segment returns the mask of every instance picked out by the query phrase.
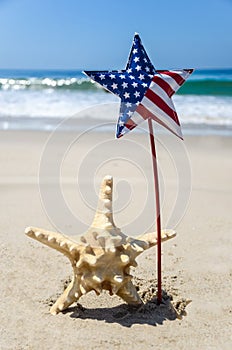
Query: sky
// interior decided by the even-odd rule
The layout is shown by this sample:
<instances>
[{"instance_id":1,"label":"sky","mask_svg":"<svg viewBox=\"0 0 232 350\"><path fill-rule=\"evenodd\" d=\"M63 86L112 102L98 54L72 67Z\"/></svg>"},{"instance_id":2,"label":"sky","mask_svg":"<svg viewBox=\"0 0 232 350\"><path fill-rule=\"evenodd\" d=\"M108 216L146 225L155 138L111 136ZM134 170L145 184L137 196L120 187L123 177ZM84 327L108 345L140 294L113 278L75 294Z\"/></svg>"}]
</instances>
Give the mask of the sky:
<instances>
[{"instance_id":1,"label":"sky","mask_svg":"<svg viewBox=\"0 0 232 350\"><path fill-rule=\"evenodd\" d=\"M125 68L134 33L138 32L147 51L156 69L169 68L227 68L232 67L232 0L139 0L5 0L0 0L0 68L21 69L84 69L88 70L121 69Z\"/></svg>"}]
</instances>

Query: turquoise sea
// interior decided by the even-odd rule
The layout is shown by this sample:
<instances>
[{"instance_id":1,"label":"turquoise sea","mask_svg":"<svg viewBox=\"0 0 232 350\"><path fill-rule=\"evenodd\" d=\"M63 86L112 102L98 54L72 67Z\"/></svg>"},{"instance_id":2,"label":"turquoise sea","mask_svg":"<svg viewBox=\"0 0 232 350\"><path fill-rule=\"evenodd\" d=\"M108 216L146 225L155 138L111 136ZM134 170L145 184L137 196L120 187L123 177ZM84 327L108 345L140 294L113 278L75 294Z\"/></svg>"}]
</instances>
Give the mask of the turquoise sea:
<instances>
[{"instance_id":1,"label":"turquoise sea","mask_svg":"<svg viewBox=\"0 0 232 350\"><path fill-rule=\"evenodd\" d=\"M115 96L106 92L99 86L93 83L79 70L72 71L66 70L62 71L48 70L0 70L0 129L51 129L55 127L59 121L75 115L77 128L79 112L96 105L103 104L120 103L120 100ZM173 98L183 128L191 132L209 132L227 134L232 134L232 69L211 69L209 70L196 70ZM100 120L112 121L106 112L97 116ZM89 113L87 117L91 119L97 118L95 113ZM115 123L117 119L117 115L115 115Z\"/></svg>"}]
</instances>

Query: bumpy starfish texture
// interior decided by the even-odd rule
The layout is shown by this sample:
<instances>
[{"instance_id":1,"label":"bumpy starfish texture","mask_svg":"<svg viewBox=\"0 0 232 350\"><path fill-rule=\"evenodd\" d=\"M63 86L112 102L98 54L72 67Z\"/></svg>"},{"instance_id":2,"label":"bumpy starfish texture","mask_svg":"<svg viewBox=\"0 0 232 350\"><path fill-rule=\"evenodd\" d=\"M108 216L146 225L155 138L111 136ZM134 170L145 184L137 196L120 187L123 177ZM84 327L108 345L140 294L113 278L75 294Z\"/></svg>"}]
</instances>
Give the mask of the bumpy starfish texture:
<instances>
[{"instance_id":1,"label":"bumpy starfish texture","mask_svg":"<svg viewBox=\"0 0 232 350\"><path fill-rule=\"evenodd\" d=\"M34 227L28 227L25 232L29 237L33 238L50 247L57 250L67 256L71 263L74 275L72 280L68 287L51 308L50 311L54 315L67 308L74 302L78 300L81 296L93 290L99 295L103 289L109 291L110 295L116 294L129 304L134 305L143 304L139 296L136 289L131 280L130 269L131 266L137 267L135 258L145 250L157 244L157 238L156 233L147 233L136 238L126 236L114 223L113 219L112 204L112 196L113 180L111 176L106 176L103 180L100 191L97 210L92 224L86 233L81 236L73 236L69 237L61 234ZM162 230L162 242L174 237L177 234L172 230Z\"/></svg>"}]
</instances>

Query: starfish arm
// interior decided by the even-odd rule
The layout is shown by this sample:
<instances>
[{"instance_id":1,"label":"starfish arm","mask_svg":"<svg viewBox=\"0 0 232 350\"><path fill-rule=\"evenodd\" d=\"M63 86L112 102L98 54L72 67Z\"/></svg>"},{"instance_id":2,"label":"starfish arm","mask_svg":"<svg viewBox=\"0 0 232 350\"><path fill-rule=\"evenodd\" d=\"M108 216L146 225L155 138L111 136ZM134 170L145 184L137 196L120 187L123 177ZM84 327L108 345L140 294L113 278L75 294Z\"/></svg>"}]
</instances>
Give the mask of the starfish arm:
<instances>
[{"instance_id":1,"label":"starfish arm","mask_svg":"<svg viewBox=\"0 0 232 350\"><path fill-rule=\"evenodd\" d=\"M25 229L25 234L30 237L52 248L57 250L67 256L72 260L73 260L74 256L73 258L72 252L77 249L77 244L68 237L59 233L54 232L35 227L29 227Z\"/></svg>"},{"instance_id":2,"label":"starfish arm","mask_svg":"<svg viewBox=\"0 0 232 350\"><path fill-rule=\"evenodd\" d=\"M79 280L75 275L74 276L68 287L65 289L64 293L60 296L52 307L51 306L50 313L53 315L55 315L64 310L68 308L71 304L79 299L82 295L79 285L80 285Z\"/></svg>"},{"instance_id":3,"label":"starfish arm","mask_svg":"<svg viewBox=\"0 0 232 350\"><path fill-rule=\"evenodd\" d=\"M116 294L120 297L127 303L130 305L139 305L143 304L143 303L140 297L137 292L136 288L135 287L131 281L128 281L118 290Z\"/></svg>"},{"instance_id":4,"label":"starfish arm","mask_svg":"<svg viewBox=\"0 0 232 350\"><path fill-rule=\"evenodd\" d=\"M157 243L157 232L154 232L150 233L146 233L137 237L138 240L144 241L148 243L148 248L155 246ZM161 241L163 242L175 237L177 232L171 229L166 229L161 231Z\"/></svg>"}]
</instances>

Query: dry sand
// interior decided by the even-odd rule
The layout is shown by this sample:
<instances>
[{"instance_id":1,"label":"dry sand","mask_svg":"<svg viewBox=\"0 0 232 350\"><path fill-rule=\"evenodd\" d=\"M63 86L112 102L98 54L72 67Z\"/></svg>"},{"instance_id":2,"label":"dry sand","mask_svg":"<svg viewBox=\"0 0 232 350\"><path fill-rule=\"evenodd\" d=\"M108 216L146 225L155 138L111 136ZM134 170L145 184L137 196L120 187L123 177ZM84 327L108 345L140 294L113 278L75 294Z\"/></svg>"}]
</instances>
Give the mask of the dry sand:
<instances>
[{"instance_id":1,"label":"dry sand","mask_svg":"<svg viewBox=\"0 0 232 350\"><path fill-rule=\"evenodd\" d=\"M0 132L0 163L1 167L0 182L1 195L0 200L0 250L1 278L0 349L142 349L232 349L231 328L231 274L232 181L231 183L232 165L231 158L232 138L210 136L202 137L187 136L184 144L189 156L189 165L184 157L183 168L191 167L192 178L182 182L174 181L176 174L165 149L165 137L159 137L158 152L162 175L161 179L163 198L163 223L167 223L176 189L184 194L189 192L189 182L193 187L187 212L177 226L177 237L163 245L163 289L177 300L193 300L186 308L187 315L180 319L165 306L158 307L150 301L141 311L129 310L118 297L111 297L106 293L98 297L91 293L80 299L81 306L74 305L66 312L55 316L49 315L49 304L60 292L72 272L67 259L55 251L24 236L24 228L29 225L76 234L81 233L91 223L97 199L96 193L102 176L110 173L118 184L115 188L115 221L126 234L135 235L152 229L153 205L146 206L144 194L151 177L149 152L147 136L133 134L121 141L113 140L113 134L88 134L68 148L75 135L71 133L60 133L54 143L50 142L45 149L42 159L42 198L48 202L41 204L38 177L41 155L49 133L35 132ZM139 267L134 271L135 281L145 301L155 296L156 261L156 249L152 248L138 258ZM66 222L67 215L57 201L53 169L62 165L63 194L71 210L80 217ZM178 158L184 156L183 148L171 146L171 154ZM125 178L130 180L133 186L129 188ZM50 155L50 162L46 164L46 154ZM149 189L149 199L153 196L153 189ZM47 215L52 216L53 225ZM68 152L63 160L64 150ZM107 140L104 145L100 140ZM120 182L120 176L125 180ZM79 186L77 191L77 177ZM80 225L76 226L79 219Z\"/></svg>"}]
</instances>

